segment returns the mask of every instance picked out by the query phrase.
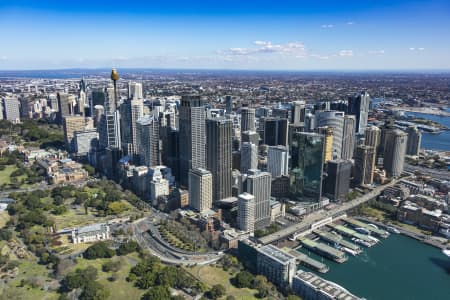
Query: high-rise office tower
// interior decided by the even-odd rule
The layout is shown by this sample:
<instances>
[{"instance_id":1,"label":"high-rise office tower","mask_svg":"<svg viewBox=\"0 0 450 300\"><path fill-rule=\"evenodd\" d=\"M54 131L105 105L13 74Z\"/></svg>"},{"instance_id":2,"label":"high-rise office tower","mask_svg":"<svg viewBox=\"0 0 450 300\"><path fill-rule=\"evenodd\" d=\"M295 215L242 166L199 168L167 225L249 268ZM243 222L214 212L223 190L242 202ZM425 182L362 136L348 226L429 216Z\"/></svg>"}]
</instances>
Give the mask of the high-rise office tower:
<instances>
[{"instance_id":1,"label":"high-rise office tower","mask_svg":"<svg viewBox=\"0 0 450 300\"><path fill-rule=\"evenodd\" d=\"M191 169L188 176L189 180L189 200L190 206L194 209L199 212L203 212L207 210L212 208L212 189L213 181L211 173L205 169L201 168L194 168L196 169Z\"/></svg>"},{"instance_id":2,"label":"high-rise office tower","mask_svg":"<svg viewBox=\"0 0 450 300\"><path fill-rule=\"evenodd\" d=\"M62 125L63 119L66 116L73 115L74 113L74 106L76 102L75 100L75 96L73 95L68 94L64 93L58 93L57 96L58 103L57 122Z\"/></svg>"},{"instance_id":3,"label":"high-rise office tower","mask_svg":"<svg viewBox=\"0 0 450 300\"><path fill-rule=\"evenodd\" d=\"M374 149L377 149L379 147L381 138L381 131L379 127L375 126L370 126L366 128L365 133L365 143L366 145L374 147Z\"/></svg>"},{"instance_id":4,"label":"high-rise office tower","mask_svg":"<svg viewBox=\"0 0 450 300\"><path fill-rule=\"evenodd\" d=\"M243 142L241 146L241 155L240 166L240 170L242 174L246 173L251 169L257 169L258 165L258 147L254 144L247 142Z\"/></svg>"},{"instance_id":5,"label":"high-rise office tower","mask_svg":"<svg viewBox=\"0 0 450 300\"><path fill-rule=\"evenodd\" d=\"M241 133L241 142L249 142L255 144L257 147L259 144L260 135L255 131L246 131Z\"/></svg>"},{"instance_id":6,"label":"high-rise office tower","mask_svg":"<svg viewBox=\"0 0 450 300\"><path fill-rule=\"evenodd\" d=\"M188 173L190 169L201 168L206 168L206 148L205 118L206 116L204 103L200 96L183 96L181 100L181 106L179 112L179 139L180 179L180 183L185 186L188 185Z\"/></svg>"},{"instance_id":7,"label":"high-rise office tower","mask_svg":"<svg viewBox=\"0 0 450 300\"><path fill-rule=\"evenodd\" d=\"M232 183L232 130L233 124L231 119L227 119L222 117L208 119L206 122L207 162L207 169L212 173L213 179L213 201L217 201L226 198L231 197L232 193L231 189Z\"/></svg>"},{"instance_id":8,"label":"high-rise office tower","mask_svg":"<svg viewBox=\"0 0 450 300\"><path fill-rule=\"evenodd\" d=\"M78 97L77 108L76 113L82 116L86 116L85 112L85 108L87 101L86 88L86 84L84 80L84 78L82 78L79 84L79 90Z\"/></svg>"},{"instance_id":9,"label":"high-rise office tower","mask_svg":"<svg viewBox=\"0 0 450 300\"><path fill-rule=\"evenodd\" d=\"M268 146L267 172L271 173L272 178L276 178L282 176L286 176L290 173L288 172L289 162L289 158L288 151L287 147L279 145L281 146Z\"/></svg>"},{"instance_id":10,"label":"high-rise office tower","mask_svg":"<svg viewBox=\"0 0 450 300\"><path fill-rule=\"evenodd\" d=\"M293 152L297 153L292 160L292 167L290 179L291 184L290 185L291 194L300 201L317 202L321 201L322 191L322 179L323 169L324 147L324 136L316 133L295 133L293 139L291 147Z\"/></svg>"},{"instance_id":11,"label":"high-rise office tower","mask_svg":"<svg viewBox=\"0 0 450 300\"><path fill-rule=\"evenodd\" d=\"M369 185L373 183L373 179L375 167L376 152L374 147L366 145L359 145L356 149L355 156L354 161L355 159L354 174L354 180L357 185Z\"/></svg>"},{"instance_id":12,"label":"high-rise office tower","mask_svg":"<svg viewBox=\"0 0 450 300\"><path fill-rule=\"evenodd\" d=\"M161 164L160 163L159 132L159 125L158 121L156 117L149 115L147 115L137 120L136 124L137 140L137 151L140 163L145 166L150 167Z\"/></svg>"},{"instance_id":13,"label":"high-rise office tower","mask_svg":"<svg viewBox=\"0 0 450 300\"><path fill-rule=\"evenodd\" d=\"M255 228L255 197L248 193L243 193L238 196L238 226L240 230L247 232L253 233Z\"/></svg>"},{"instance_id":14,"label":"high-rise office tower","mask_svg":"<svg viewBox=\"0 0 450 300\"><path fill-rule=\"evenodd\" d=\"M152 205L154 205L154 206L158 204L158 199L163 196L168 196L169 194L169 183L167 179L163 178L163 176L160 169L158 168L152 168L149 170L149 174L151 174L150 189L150 200L152 201Z\"/></svg>"},{"instance_id":15,"label":"high-rise office tower","mask_svg":"<svg viewBox=\"0 0 450 300\"><path fill-rule=\"evenodd\" d=\"M12 122L13 123L20 123L20 103L18 99L14 97L6 97L1 101L2 103L2 111L1 115L3 115L3 118Z\"/></svg>"},{"instance_id":16,"label":"high-rise office tower","mask_svg":"<svg viewBox=\"0 0 450 300\"><path fill-rule=\"evenodd\" d=\"M342 156L342 146L344 126L344 113L337 111L333 111L327 110L329 111L316 111L316 125L319 127L327 126L333 128L333 138L332 155L332 159L341 158Z\"/></svg>"},{"instance_id":17,"label":"high-rise office tower","mask_svg":"<svg viewBox=\"0 0 450 300\"><path fill-rule=\"evenodd\" d=\"M327 126L323 127L318 127L317 129L317 133L323 135L324 137L324 162L326 162L333 159L333 141L334 135L333 137L334 128L332 127Z\"/></svg>"},{"instance_id":18,"label":"high-rise office tower","mask_svg":"<svg viewBox=\"0 0 450 300\"><path fill-rule=\"evenodd\" d=\"M89 158L89 154L97 147L98 139L98 133L96 129L85 129L83 130L74 132L72 143L74 146L74 152L77 157L82 157Z\"/></svg>"},{"instance_id":19,"label":"high-rise office tower","mask_svg":"<svg viewBox=\"0 0 450 300\"><path fill-rule=\"evenodd\" d=\"M356 120L355 116L351 115L345 115L344 118L343 136L342 143L342 148L341 155L342 159L347 160L349 160L353 158L354 151L355 147L355 138Z\"/></svg>"},{"instance_id":20,"label":"high-rise office tower","mask_svg":"<svg viewBox=\"0 0 450 300\"><path fill-rule=\"evenodd\" d=\"M241 115L241 132L248 131L254 131L256 130L255 119L255 110L254 108L242 107L240 111Z\"/></svg>"},{"instance_id":21,"label":"high-rise office tower","mask_svg":"<svg viewBox=\"0 0 450 300\"><path fill-rule=\"evenodd\" d=\"M134 159L134 154L135 148L133 151L132 136L131 129L132 125L131 116L131 109L130 100L126 99L119 107L120 116L121 140L121 144L122 150L124 155L127 155Z\"/></svg>"},{"instance_id":22,"label":"high-rise office tower","mask_svg":"<svg viewBox=\"0 0 450 300\"><path fill-rule=\"evenodd\" d=\"M291 122L291 123L296 124L303 123L305 122L306 112L306 106L304 101L294 101L293 104L293 111L291 117L292 117Z\"/></svg>"},{"instance_id":23,"label":"high-rise office tower","mask_svg":"<svg viewBox=\"0 0 450 300\"><path fill-rule=\"evenodd\" d=\"M403 171L404 167L404 162L406 151L407 141L408 135L404 132L398 129L394 129L387 132L385 138L384 160L383 161L384 167L388 176L391 177L399 177Z\"/></svg>"},{"instance_id":24,"label":"high-rise office tower","mask_svg":"<svg viewBox=\"0 0 450 300\"><path fill-rule=\"evenodd\" d=\"M407 146L406 153L407 155L411 155L418 156L419 155L422 136L422 135L419 129L415 126L411 126L406 130L407 136L408 134L407 141Z\"/></svg>"},{"instance_id":25,"label":"high-rise office tower","mask_svg":"<svg viewBox=\"0 0 450 300\"><path fill-rule=\"evenodd\" d=\"M350 180L352 165L351 161L345 160L340 159L338 160L332 160L327 163L327 176L325 180L324 189L324 194L334 201L345 201L347 195L349 191Z\"/></svg>"},{"instance_id":26,"label":"high-rise office tower","mask_svg":"<svg viewBox=\"0 0 450 300\"><path fill-rule=\"evenodd\" d=\"M362 92L351 96L348 100L348 114L356 116L356 132L359 134L363 134L367 126L369 109L370 103L370 95L366 92Z\"/></svg>"},{"instance_id":27,"label":"high-rise office tower","mask_svg":"<svg viewBox=\"0 0 450 300\"><path fill-rule=\"evenodd\" d=\"M271 177L270 173L254 169L252 169L247 171L248 175L245 181L245 192L249 193L253 195L255 199L255 229L259 229L269 225L270 223L270 206L271 184Z\"/></svg>"},{"instance_id":28,"label":"high-rise office tower","mask_svg":"<svg viewBox=\"0 0 450 300\"><path fill-rule=\"evenodd\" d=\"M129 82L128 85L128 99L138 99L142 100L143 98L143 90L142 85L141 83L133 82Z\"/></svg>"},{"instance_id":29,"label":"high-rise office tower","mask_svg":"<svg viewBox=\"0 0 450 300\"><path fill-rule=\"evenodd\" d=\"M92 117L94 114L94 110L95 106L99 105L103 106L105 104L106 98L106 94L104 89L100 88L96 88L92 90L90 100L90 105L91 113Z\"/></svg>"},{"instance_id":30,"label":"high-rise office tower","mask_svg":"<svg viewBox=\"0 0 450 300\"><path fill-rule=\"evenodd\" d=\"M274 118L270 117L264 119L264 144L271 146L275 146L280 145L287 146L288 140L288 120L281 118Z\"/></svg>"},{"instance_id":31,"label":"high-rise office tower","mask_svg":"<svg viewBox=\"0 0 450 300\"><path fill-rule=\"evenodd\" d=\"M66 149L70 152L75 152L75 148L73 142L74 135L76 131L82 131L84 130L86 126L86 122L85 117L81 116L65 116L63 119L63 127L64 137Z\"/></svg>"},{"instance_id":32,"label":"high-rise office tower","mask_svg":"<svg viewBox=\"0 0 450 300\"><path fill-rule=\"evenodd\" d=\"M120 149L121 145L120 120L120 112L115 109L115 100L110 98L115 96L115 94L112 87L107 89L108 90L107 95L109 96L105 99L104 112L101 118L99 126L99 140L100 148L111 148Z\"/></svg>"},{"instance_id":33,"label":"high-rise office tower","mask_svg":"<svg viewBox=\"0 0 450 300\"><path fill-rule=\"evenodd\" d=\"M226 112L227 114L231 114L232 110L232 97L230 95L226 95L228 96L225 96L226 108Z\"/></svg>"}]
</instances>

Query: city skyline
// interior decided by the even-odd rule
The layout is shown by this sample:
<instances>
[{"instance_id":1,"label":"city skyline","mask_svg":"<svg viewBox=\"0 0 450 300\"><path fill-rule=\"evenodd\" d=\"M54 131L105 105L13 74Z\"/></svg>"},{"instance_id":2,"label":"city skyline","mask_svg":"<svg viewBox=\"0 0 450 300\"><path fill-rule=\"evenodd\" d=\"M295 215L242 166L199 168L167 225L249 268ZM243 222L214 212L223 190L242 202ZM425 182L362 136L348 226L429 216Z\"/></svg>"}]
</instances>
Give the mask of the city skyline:
<instances>
[{"instance_id":1,"label":"city skyline","mask_svg":"<svg viewBox=\"0 0 450 300\"><path fill-rule=\"evenodd\" d=\"M76 5L51 1L44 3L23 0L0 4L0 25L6 46L0 50L0 70L88 68L105 68L113 66L124 68L277 70L450 70L450 41L443 38L450 33L450 4L444 0L426 1L346 1L342 4L327 0L316 3L301 1L285 1L274 3L266 1L240 3L233 1L212 4L205 1L160 3L150 3L134 0L123 4L116 1L79 1Z\"/></svg>"}]
</instances>

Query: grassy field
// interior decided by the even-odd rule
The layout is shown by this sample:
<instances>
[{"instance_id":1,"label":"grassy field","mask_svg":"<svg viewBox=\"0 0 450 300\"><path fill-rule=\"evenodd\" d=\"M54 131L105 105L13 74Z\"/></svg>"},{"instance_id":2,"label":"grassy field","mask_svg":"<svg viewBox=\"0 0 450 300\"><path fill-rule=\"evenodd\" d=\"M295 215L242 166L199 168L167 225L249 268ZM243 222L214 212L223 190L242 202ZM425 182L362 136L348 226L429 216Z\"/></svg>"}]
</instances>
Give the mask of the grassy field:
<instances>
[{"instance_id":1,"label":"grassy field","mask_svg":"<svg viewBox=\"0 0 450 300\"><path fill-rule=\"evenodd\" d=\"M52 290L47 290L49 286L57 287L57 283L48 276L48 271L45 266L39 264L34 260L21 260L20 262L18 276L12 280L7 281L5 285L0 288L0 300L6 299L11 300L11 299L32 300L38 299L47 300L54 300L58 299L58 294ZM21 284L22 281L26 281L24 285Z\"/></svg>"},{"instance_id":2,"label":"grassy field","mask_svg":"<svg viewBox=\"0 0 450 300\"><path fill-rule=\"evenodd\" d=\"M0 228L3 228L6 224L9 221L10 217L7 211L2 211L4 212L0 212Z\"/></svg>"},{"instance_id":3,"label":"grassy field","mask_svg":"<svg viewBox=\"0 0 450 300\"><path fill-rule=\"evenodd\" d=\"M110 215L106 217L98 217L95 210L90 208L88 210L88 214L85 214L85 210L83 206L81 206L74 208L69 204L66 205L67 209L67 212L61 215L53 216L51 217L54 219L57 230L65 228L82 226L97 223L105 222L111 219L126 216L133 214L137 214L140 212L138 210L125 200L121 200L128 208L128 210L119 215Z\"/></svg>"},{"instance_id":4,"label":"grassy field","mask_svg":"<svg viewBox=\"0 0 450 300\"><path fill-rule=\"evenodd\" d=\"M245 300L249 300L258 299L254 296L258 291L246 288L240 289L235 287L230 283L230 279L235 276L235 274L231 274L225 271L219 267L212 266L206 265L208 266L197 266L190 268L186 268L187 271L195 277L206 284L210 287L216 284L222 284L226 289L226 296L231 295L238 299ZM220 299L224 299L227 297L225 296Z\"/></svg>"},{"instance_id":5,"label":"grassy field","mask_svg":"<svg viewBox=\"0 0 450 300\"><path fill-rule=\"evenodd\" d=\"M9 184L11 183L10 178L11 173L18 169L17 168L16 165L6 165L4 170L0 171L0 185L3 184ZM20 178L22 177L18 177L18 179Z\"/></svg>"},{"instance_id":6,"label":"grassy field","mask_svg":"<svg viewBox=\"0 0 450 300\"><path fill-rule=\"evenodd\" d=\"M137 253L133 253L125 256L115 257L108 259L98 259L94 260L78 259L76 265L69 270L74 270L78 268L85 268L88 266L94 266L98 271L98 282L105 286L106 289L110 291L109 300L138 299L144 294L145 290L142 290L135 287L133 283L126 282L126 279L132 266L134 266L139 260ZM119 271L115 273L110 272L106 273L101 270L103 263L110 260L115 261L121 261L121 267ZM117 280L113 281L108 280L112 274L115 274Z\"/></svg>"}]
</instances>

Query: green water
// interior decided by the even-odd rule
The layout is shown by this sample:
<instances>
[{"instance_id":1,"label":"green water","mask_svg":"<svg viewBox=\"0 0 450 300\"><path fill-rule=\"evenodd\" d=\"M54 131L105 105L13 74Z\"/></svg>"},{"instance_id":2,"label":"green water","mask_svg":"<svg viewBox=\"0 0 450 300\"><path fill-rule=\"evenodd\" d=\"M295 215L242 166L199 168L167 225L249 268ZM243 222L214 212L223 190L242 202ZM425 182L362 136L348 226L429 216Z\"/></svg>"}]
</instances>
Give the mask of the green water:
<instances>
[{"instance_id":1,"label":"green water","mask_svg":"<svg viewBox=\"0 0 450 300\"><path fill-rule=\"evenodd\" d=\"M342 264L338 264L325 259L322 261L330 267L329 273L319 275L328 280L333 281L343 286L357 296L372 300L445 300L450 300L450 259L443 255L440 250L399 234L392 234L389 238L385 239L373 247L364 249L363 253L355 257L349 257L348 261ZM306 251L312 257L320 261L320 257Z\"/></svg>"}]
</instances>

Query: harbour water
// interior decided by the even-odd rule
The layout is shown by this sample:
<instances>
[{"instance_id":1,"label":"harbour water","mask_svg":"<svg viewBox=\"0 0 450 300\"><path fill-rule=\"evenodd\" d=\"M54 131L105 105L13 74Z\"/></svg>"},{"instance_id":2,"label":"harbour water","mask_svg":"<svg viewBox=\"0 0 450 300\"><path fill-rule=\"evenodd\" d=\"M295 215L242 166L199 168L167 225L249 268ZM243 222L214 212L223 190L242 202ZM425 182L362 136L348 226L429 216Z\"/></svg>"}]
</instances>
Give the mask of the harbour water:
<instances>
[{"instance_id":1,"label":"harbour water","mask_svg":"<svg viewBox=\"0 0 450 300\"><path fill-rule=\"evenodd\" d=\"M366 248L359 256L349 257L347 262L340 264L327 260L323 260L330 268L327 274L317 274L326 279L337 283L356 295L371 300L441 300L450 299L450 259L441 253L439 249L433 247L399 234L392 234L389 238L383 239L376 245L370 248ZM312 257L321 261L323 259L316 255L305 251Z\"/></svg>"},{"instance_id":2,"label":"harbour water","mask_svg":"<svg viewBox=\"0 0 450 300\"><path fill-rule=\"evenodd\" d=\"M421 148L425 149L434 150L445 150L450 151L450 130L449 130L438 133L431 133L423 132L422 139ZM408 112L407 115L414 116L434 121L439 123L443 125L448 128L450 128L450 117L440 116L427 114L417 113Z\"/></svg>"}]
</instances>

